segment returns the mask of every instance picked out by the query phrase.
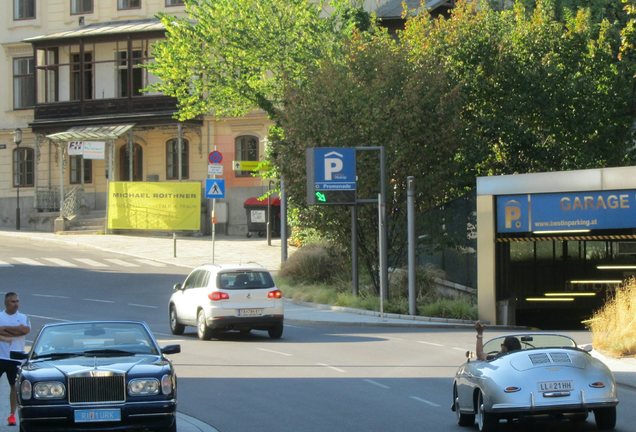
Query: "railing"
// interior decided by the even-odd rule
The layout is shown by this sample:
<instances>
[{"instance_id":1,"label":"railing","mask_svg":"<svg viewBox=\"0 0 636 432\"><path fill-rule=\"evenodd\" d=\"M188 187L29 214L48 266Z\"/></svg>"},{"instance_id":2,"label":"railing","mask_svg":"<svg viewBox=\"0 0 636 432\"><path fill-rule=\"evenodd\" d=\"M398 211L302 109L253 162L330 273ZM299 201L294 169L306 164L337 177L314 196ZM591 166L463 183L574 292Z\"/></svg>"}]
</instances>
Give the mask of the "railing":
<instances>
[{"instance_id":1,"label":"railing","mask_svg":"<svg viewBox=\"0 0 636 432\"><path fill-rule=\"evenodd\" d=\"M159 95L159 96L149 95L151 96L139 96L127 98L117 98L95 99L81 101L71 101L44 103L36 105L34 116L35 120L57 119L61 118L102 115L114 114L163 113L176 110L176 99L171 97Z\"/></svg>"},{"instance_id":2,"label":"railing","mask_svg":"<svg viewBox=\"0 0 636 432\"><path fill-rule=\"evenodd\" d=\"M62 210L62 217L69 218L78 214L79 210L84 204L84 190L82 186L75 186L68 191L65 195Z\"/></svg>"},{"instance_id":3,"label":"railing","mask_svg":"<svg viewBox=\"0 0 636 432\"><path fill-rule=\"evenodd\" d=\"M59 197L59 189L43 188L36 188L35 193L35 207L38 212L52 212L59 211L59 206L60 202Z\"/></svg>"}]
</instances>

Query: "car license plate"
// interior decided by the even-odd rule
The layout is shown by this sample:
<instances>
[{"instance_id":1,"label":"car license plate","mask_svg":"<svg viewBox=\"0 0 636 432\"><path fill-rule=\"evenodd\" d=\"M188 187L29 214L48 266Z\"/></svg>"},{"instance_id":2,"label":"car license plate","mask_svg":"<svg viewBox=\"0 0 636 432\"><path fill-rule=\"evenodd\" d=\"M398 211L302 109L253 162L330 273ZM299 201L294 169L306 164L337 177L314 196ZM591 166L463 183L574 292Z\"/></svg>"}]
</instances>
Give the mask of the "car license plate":
<instances>
[{"instance_id":1,"label":"car license plate","mask_svg":"<svg viewBox=\"0 0 636 432\"><path fill-rule=\"evenodd\" d=\"M572 391L573 387L572 381L552 381L548 382L538 382L538 390L541 392L564 391Z\"/></svg>"},{"instance_id":2,"label":"car license plate","mask_svg":"<svg viewBox=\"0 0 636 432\"><path fill-rule=\"evenodd\" d=\"M258 316L262 315L262 313L263 309L259 308L250 308L248 309L239 309L238 312L238 316L244 317L249 316Z\"/></svg>"},{"instance_id":3,"label":"car license plate","mask_svg":"<svg viewBox=\"0 0 636 432\"><path fill-rule=\"evenodd\" d=\"M121 414L120 409L85 409L81 410L74 410L74 419L76 423L99 422L112 422L121 421Z\"/></svg>"}]
</instances>

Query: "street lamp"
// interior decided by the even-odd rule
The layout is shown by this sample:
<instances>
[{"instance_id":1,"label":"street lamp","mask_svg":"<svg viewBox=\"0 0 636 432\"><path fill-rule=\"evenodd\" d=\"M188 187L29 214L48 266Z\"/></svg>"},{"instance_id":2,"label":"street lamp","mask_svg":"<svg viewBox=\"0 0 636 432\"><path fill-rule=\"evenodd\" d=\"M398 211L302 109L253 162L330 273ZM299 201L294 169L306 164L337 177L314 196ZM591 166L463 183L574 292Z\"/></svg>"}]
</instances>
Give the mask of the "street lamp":
<instances>
[{"instance_id":1,"label":"street lamp","mask_svg":"<svg viewBox=\"0 0 636 432\"><path fill-rule=\"evenodd\" d=\"M21 181L20 174L20 156L19 151L16 154L16 183L17 188L16 223L16 230L20 230L20 185ZM19 127L14 132L14 142L18 151L20 145L22 141L22 131Z\"/></svg>"}]
</instances>

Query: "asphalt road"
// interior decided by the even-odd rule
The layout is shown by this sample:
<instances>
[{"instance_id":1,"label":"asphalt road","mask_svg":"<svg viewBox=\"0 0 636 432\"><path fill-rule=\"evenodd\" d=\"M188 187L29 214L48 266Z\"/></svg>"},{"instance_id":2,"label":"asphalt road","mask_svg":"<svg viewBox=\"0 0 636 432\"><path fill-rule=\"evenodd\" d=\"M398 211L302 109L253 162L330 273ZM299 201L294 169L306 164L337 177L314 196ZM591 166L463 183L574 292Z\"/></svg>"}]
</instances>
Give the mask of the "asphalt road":
<instances>
[{"instance_id":1,"label":"asphalt road","mask_svg":"<svg viewBox=\"0 0 636 432\"><path fill-rule=\"evenodd\" d=\"M301 324L288 325L282 340L270 340L263 331L244 336L233 334L219 340L198 341L192 328L182 337L170 336L166 306L173 284L184 279L187 269L110 254L96 250L20 240L4 239L0 254L0 291L18 290L22 300L22 310L31 317L34 333L45 322L101 318L146 320L162 344L177 342L182 345L182 353L172 356L179 375L179 411L214 426L221 432L258 431L331 431L455 431L472 430L457 426L454 415L450 410L452 377L458 365L463 362L465 351L474 347L474 333L470 330L395 328ZM620 387L621 403L618 410L618 431L633 431L636 423L636 390ZM554 424L530 425L527 430L566 431L596 431L591 415L586 425ZM582 344L590 341L588 332L569 332ZM504 431L520 430L516 425L503 427Z\"/></svg>"}]
</instances>

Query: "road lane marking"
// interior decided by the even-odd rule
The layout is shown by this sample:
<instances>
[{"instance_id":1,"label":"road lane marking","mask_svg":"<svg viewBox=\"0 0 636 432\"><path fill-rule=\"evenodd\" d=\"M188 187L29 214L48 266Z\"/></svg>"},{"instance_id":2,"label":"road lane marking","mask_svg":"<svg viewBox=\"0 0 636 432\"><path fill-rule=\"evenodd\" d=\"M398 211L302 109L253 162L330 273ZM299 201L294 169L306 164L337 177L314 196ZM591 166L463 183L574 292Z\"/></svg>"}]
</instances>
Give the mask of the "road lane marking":
<instances>
[{"instance_id":1,"label":"road lane marking","mask_svg":"<svg viewBox=\"0 0 636 432\"><path fill-rule=\"evenodd\" d=\"M146 308L150 308L157 309L158 307L159 306L149 305L138 304L130 303L127 305L132 306Z\"/></svg>"},{"instance_id":2,"label":"road lane marking","mask_svg":"<svg viewBox=\"0 0 636 432\"><path fill-rule=\"evenodd\" d=\"M325 367L341 373L346 373L346 371L342 369L332 366L329 365L324 363L316 363L317 365Z\"/></svg>"},{"instance_id":3,"label":"road lane marking","mask_svg":"<svg viewBox=\"0 0 636 432\"><path fill-rule=\"evenodd\" d=\"M164 267L167 265L166 264L150 260L144 259L135 259L136 261L141 263L147 265L155 267Z\"/></svg>"},{"instance_id":4,"label":"road lane marking","mask_svg":"<svg viewBox=\"0 0 636 432\"><path fill-rule=\"evenodd\" d=\"M287 353L273 350L262 348L255 348L258 350L265 352L272 353L285 356L287 356L289 357L294 355Z\"/></svg>"},{"instance_id":5,"label":"road lane marking","mask_svg":"<svg viewBox=\"0 0 636 432\"><path fill-rule=\"evenodd\" d=\"M71 297L58 295L39 294L31 294L36 297L56 298L64 299L68 299Z\"/></svg>"},{"instance_id":6,"label":"road lane marking","mask_svg":"<svg viewBox=\"0 0 636 432\"><path fill-rule=\"evenodd\" d=\"M42 258L42 259L63 267L78 267L77 265L71 262L67 261L63 259L55 258Z\"/></svg>"},{"instance_id":7,"label":"road lane marking","mask_svg":"<svg viewBox=\"0 0 636 432\"><path fill-rule=\"evenodd\" d=\"M107 267L107 265L103 263L87 258L74 258L75 260L83 263L84 264L94 267Z\"/></svg>"},{"instance_id":8,"label":"road lane marking","mask_svg":"<svg viewBox=\"0 0 636 432\"><path fill-rule=\"evenodd\" d=\"M104 260L110 263L124 267L139 267L139 265L129 262L119 259L110 259L108 258Z\"/></svg>"},{"instance_id":9,"label":"road lane marking","mask_svg":"<svg viewBox=\"0 0 636 432\"><path fill-rule=\"evenodd\" d=\"M421 402L433 407L440 407L440 405L433 402L429 401L425 399L420 398L416 396L410 396L411 399Z\"/></svg>"},{"instance_id":10,"label":"road lane marking","mask_svg":"<svg viewBox=\"0 0 636 432\"><path fill-rule=\"evenodd\" d=\"M72 320L58 318L46 316L42 316L38 315L28 314L28 317L31 318L36 318L48 320L52 321L67 322L71 322Z\"/></svg>"},{"instance_id":11,"label":"road lane marking","mask_svg":"<svg viewBox=\"0 0 636 432\"><path fill-rule=\"evenodd\" d=\"M428 345L439 347L443 347L444 345L436 343L429 342L423 341L417 341L417 343Z\"/></svg>"},{"instance_id":12,"label":"road lane marking","mask_svg":"<svg viewBox=\"0 0 636 432\"><path fill-rule=\"evenodd\" d=\"M4 261L0 261L0 267L13 267L13 265L9 263Z\"/></svg>"},{"instance_id":13,"label":"road lane marking","mask_svg":"<svg viewBox=\"0 0 636 432\"><path fill-rule=\"evenodd\" d=\"M459 347L452 347L453 350L455 350L463 352L469 351L465 348Z\"/></svg>"},{"instance_id":14,"label":"road lane marking","mask_svg":"<svg viewBox=\"0 0 636 432\"><path fill-rule=\"evenodd\" d=\"M364 381L375 386L385 389L390 389L390 387L381 383L375 381L370 379L364 379Z\"/></svg>"},{"instance_id":15,"label":"road lane marking","mask_svg":"<svg viewBox=\"0 0 636 432\"><path fill-rule=\"evenodd\" d=\"M16 258L12 258L16 261L23 264L35 266L42 266L46 265L40 262L29 258L15 257Z\"/></svg>"},{"instance_id":16,"label":"road lane marking","mask_svg":"<svg viewBox=\"0 0 636 432\"><path fill-rule=\"evenodd\" d=\"M113 301L109 300L97 299L85 298L81 300L94 302L109 303L116 303Z\"/></svg>"}]
</instances>

